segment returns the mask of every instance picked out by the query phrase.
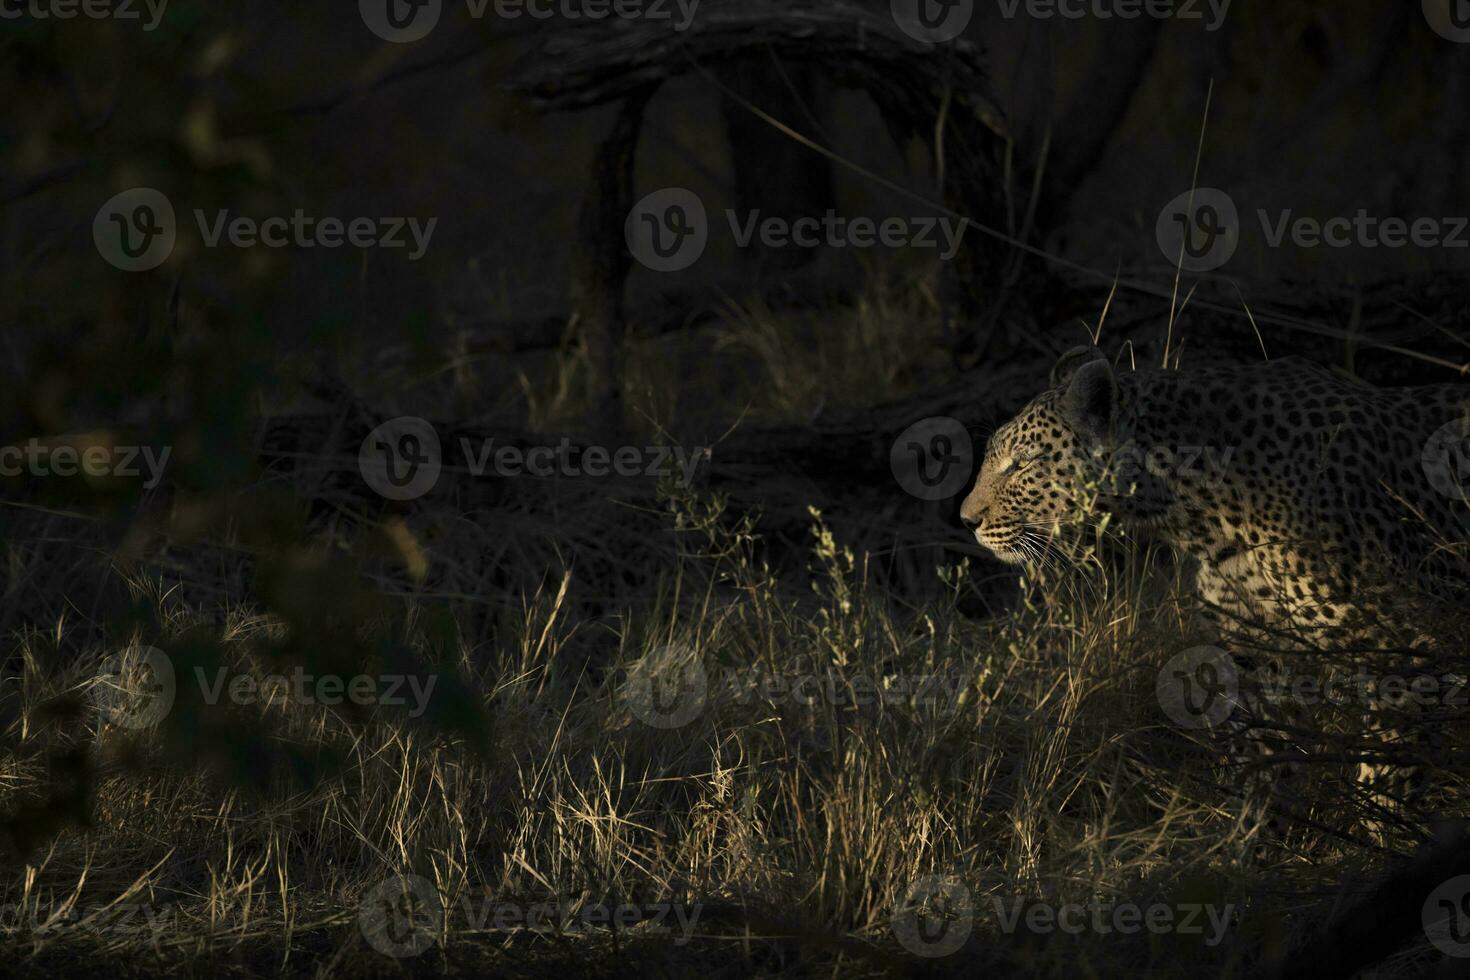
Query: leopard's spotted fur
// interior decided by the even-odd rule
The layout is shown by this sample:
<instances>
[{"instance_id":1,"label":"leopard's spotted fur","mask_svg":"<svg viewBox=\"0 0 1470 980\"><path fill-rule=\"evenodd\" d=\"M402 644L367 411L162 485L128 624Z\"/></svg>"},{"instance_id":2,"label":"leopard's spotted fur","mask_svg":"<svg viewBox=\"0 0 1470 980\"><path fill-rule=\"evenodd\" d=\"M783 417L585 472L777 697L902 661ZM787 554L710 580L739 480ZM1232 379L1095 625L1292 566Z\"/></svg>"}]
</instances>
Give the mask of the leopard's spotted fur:
<instances>
[{"instance_id":1,"label":"leopard's spotted fur","mask_svg":"<svg viewBox=\"0 0 1470 980\"><path fill-rule=\"evenodd\" d=\"M1470 385L1383 389L1348 380L1300 359L1186 370L1116 370L1096 348L1079 348L1065 355L1052 371L1052 385L991 437L975 485L961 507L961 518L982 545L1006 561L1030 565L1070 551L1068 531L1103 516L1156 536L1197 564L1196 588L1207 610L1240 654L1247 647L1271 649L1287 633L1309 648L1325 649L1348 640L1393 644L1417 629L1419 584L1463 586L1463 549L1470 540L1470 432Z\"/></svg>"}]
</instances>

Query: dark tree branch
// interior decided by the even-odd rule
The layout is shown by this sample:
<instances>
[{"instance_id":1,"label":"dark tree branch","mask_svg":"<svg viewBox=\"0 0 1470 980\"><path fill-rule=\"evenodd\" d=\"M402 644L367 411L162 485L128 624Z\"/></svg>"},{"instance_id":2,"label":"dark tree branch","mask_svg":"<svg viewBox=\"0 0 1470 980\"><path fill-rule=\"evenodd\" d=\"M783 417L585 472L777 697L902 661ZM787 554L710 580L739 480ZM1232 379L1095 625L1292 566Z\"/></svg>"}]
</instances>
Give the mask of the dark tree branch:
<instances>
[{"instance_id":1,"label":"dark tree branch","mask_svg":"<svg viewBox=\"0 0 1470 980\"><path fill-rule=\"evenodd\" d=\"M1311 976L1325 979L1354 977L1362 970L1384 959L1416 936L1422 936L1421 910L1435 889L1450 878L1470 873L1470 831L1462 824L1440 835L1439 839L1423 847L1413 860L1384 878L1378 885L1336 914L1318 934L1289 954L1270 975L1288 978ZM1343 900L1335 895L1326 905L1333 908Z\"/></svg>"},{"instance_id":2,"label":"dark tree branch","mask_svg":"<svg viewBox=\"0 0 1470 980\"><path fill-rule=\"evenodd\" d=\"M1163 23L1159 18L1147 17L1109 30L1108 36L1114 43L1090 67L1078 88L1079 97L1062 112L1054 131L1046 166L1041 222L1043 229L1060 216L1078 183L1096 168L1128 110L1153 61Z\"/></svg>"},{"instance_id":3,"label":"dark tree branch","mask_svg":"<svg viewBox=\"0 0 1470 980\"><path fill-rule=\"evenodd\" d=\"M622 426L621 381L623 374L620 354L625 330L624 291L631 260L625 241L624 224L633 204L633 171L644 110L659 84L655 82L630 92L622 103L612 128L595 155L586 198L581 205L579 248L574 264L572 323L582 339L588 358L589 431L614 432Z\"/></svg>"}]
</instances>

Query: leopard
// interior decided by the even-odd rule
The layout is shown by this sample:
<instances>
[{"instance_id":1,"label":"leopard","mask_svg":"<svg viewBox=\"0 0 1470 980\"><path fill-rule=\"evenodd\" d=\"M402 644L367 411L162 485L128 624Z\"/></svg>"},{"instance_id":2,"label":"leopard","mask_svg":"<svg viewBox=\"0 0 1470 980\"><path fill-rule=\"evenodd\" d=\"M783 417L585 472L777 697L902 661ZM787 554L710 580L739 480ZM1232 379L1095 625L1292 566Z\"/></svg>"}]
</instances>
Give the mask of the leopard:
<instances>
[{"instance_id":1,"label":"leopard","mask_svg":"<svg viewBox=\"0 0 1470 980\"><path fill-rule=\"evenodd\" d=\"M1470 502L1470 385L1449 383L1388 389L1295 356L1254 363L1119 369L1095 344L1066 351L1052 367L1048 387L990 435L972 488L961 504L959 518L978 544L1003 562L1034 571L1057 561L1080 562L1087 542L1110 528L1162 544L1189 570L1201 618L1228 649L1227 671L1255 680L1232 693L1240 702L1231 734L1243 738L1258 755L1307 752L1279 735L1292 729L1261 691L1280 691L1284 653L1306 650L1329 656L1350 646L1375 650L1402 649L1408 663L1422 668L1436 641L1419 631L1436 602L1466 608ZM1382 815L1400 809L1416 792L1423 767L1404 760L1424 752L1424 726L1407 725L1408 733L1383 723L1384 707L1373 692L1365 714L1393 752L1366 753L1356 777ZM1279 803L1266 818L1275 834L1285 832L1288 791L1281 786L1297 768L1260 764L1253 793Z\"/></svg>"}]
</instances>

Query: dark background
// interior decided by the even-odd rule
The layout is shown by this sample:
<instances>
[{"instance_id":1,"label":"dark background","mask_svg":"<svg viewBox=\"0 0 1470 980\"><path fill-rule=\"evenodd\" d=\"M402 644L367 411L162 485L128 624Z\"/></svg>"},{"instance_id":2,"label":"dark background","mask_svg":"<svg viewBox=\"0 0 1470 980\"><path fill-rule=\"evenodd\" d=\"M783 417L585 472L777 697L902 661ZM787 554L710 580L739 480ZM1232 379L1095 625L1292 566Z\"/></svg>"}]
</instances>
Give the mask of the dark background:
<instances>
[{"instance_id":1,"label":"dark background","mask_svg":"<svg viewBox=\"0 0 1470 980\"><path fill-rule=\"evenodd\" d=\"M436 28L416 43L385 42L350 4L172 2L159 20L0 18L0 446L39 441L170 447L164 481L0 475L0 665L20 677L42 649L53 665L165 632L177 662L215 664L241 611L284 623L277 663L442 663L450 646L511 676L529 606L564 588L565 678L604 678L640 612L690 600L673 568L721 543L669 518L694 499L719 498L726 525L759 529L739 539L785 599L810 602L822 562L854 569L885 607L927 625L924 605L951 590L936 572L964 568L956 607L971 626L1017 605L1016 575L977 549L955 519L962 491L932 502L909 494L890 463L898 434L922 419L955 418L974 442L959 464L973 472L988 432L1039 391L1057 354L1092 339L1120 361L1176 366L1298 354L1381 385L1463 380L1470 329L1470 230L1457 247L1272 247L1256 215L1460 220L1470 213L1470 46L1439 33L1453 0L1235 0L1219 24L1207 5L1196 19L1043 16L981 0L959 40L927 46L900 30L886 2L702 0L687 32L656 21L476 18L447 0ZM950 263L920 249L735 248L724 210L773 216L965 217L979 224ZM651 478L474 477L457 444L494 437L498 444L711 448L691 487L675 490ZM193 211L237 215L436 220L429 249L208 247ZM4 811L17 856L97 820L95 759L66 740L44 748ZM630 258L621 233L631 205L668 186L692 190L710 215L710 247L688 269L657 274ZM280 746L260 729L201 723L176 741L256 790L286 772L309 786L338 763L319 747ZM377 425L404 415L430 420L444 445L444 475L419 499L385 500L364 481L358 450ZM92 239L99 208L139 186L162 191L177 212L177 244L158 267L133 273L111 266ZM1167 205L1193 187L1223 190L1240 212L1234 255L1209 271L1180 271L1155 234ZM425 724L445 739L507 740L467 684L444 694ZM18 683L4 707L8 733L33 737L32 705L74 719L75 693L44 700ZM708 593L729 601L742 585L712 578ZM813 507L834 538L813 540ZM847 897L829 920L853 926Z\"/></svg>"}]
</instances>

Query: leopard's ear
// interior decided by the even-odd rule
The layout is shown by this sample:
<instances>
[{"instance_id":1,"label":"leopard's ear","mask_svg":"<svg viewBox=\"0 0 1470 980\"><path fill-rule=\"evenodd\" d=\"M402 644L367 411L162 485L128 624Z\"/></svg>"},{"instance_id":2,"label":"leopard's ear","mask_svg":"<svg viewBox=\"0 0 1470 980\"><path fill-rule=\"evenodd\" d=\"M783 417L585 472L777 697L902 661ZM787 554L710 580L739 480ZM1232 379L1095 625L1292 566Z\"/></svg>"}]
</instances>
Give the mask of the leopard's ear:
<instances>
[{"instance_id":1,"label":"leopard's ear","mask_svg":"<svg viewBox=\"0 0 1470 980\"><path fill-rule=\"evenodd\" d=\"M1118 390L1111 364L1105 357L1084 360L1072 372L1061 397L1060 406L1063 415L1076 430L1102 439L1109 431L1117 413Z\"/></svg>"},{"instance_id":2,"label":"leopard's ear","mask_svg":"<svg viewBox=\"0 0 1470 980\"><path fill-rule=\"evenodd\" d=\"M1050 376L1051 388L1060 388L1067 384L1081 366L1095 360L1105 360L1105 356L1101 350L1095 346L1077 346L1063 354L1052 368Z\"/></svg>"}]
</instances>

